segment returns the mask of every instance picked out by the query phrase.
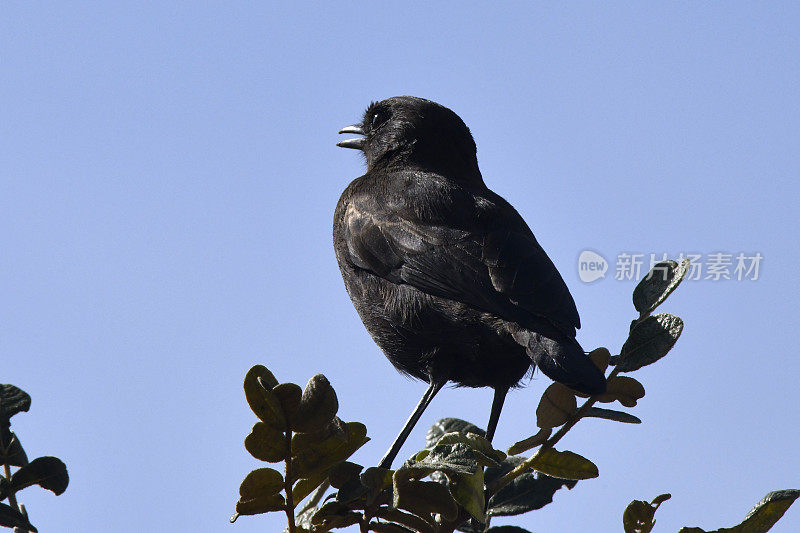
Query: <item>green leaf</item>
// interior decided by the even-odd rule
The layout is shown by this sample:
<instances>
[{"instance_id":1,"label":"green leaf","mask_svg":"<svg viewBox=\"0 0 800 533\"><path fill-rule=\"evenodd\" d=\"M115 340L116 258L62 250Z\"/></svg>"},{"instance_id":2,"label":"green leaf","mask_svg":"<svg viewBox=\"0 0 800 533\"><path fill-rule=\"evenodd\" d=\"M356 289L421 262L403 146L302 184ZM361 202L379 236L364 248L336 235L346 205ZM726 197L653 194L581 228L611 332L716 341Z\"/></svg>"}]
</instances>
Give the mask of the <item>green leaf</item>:
<instances>
[{"instance_id":1,"label":"green leaf","mask_svg":"<svg viewBox=\"0 0 800 533\"><path fill-rule=\"evenodd\" d=\"M310 379L303 391L301 400L293 420L292 429L297 432L309 433L322 430L335 416L338 410L338 400L334 390L325 376L321 374L317 374Z\"/></svg>"},{"instance_id":2,"label":"green leaf","mask_svg":"<svg viewBox=\"0 0 800 533\"><path fill-rule=\"evenodd\" d=\"M740 524L731 528L723 528L712 533L765 533L771 529L800 495L800 490L788 489L768 493L748 514ZM678 533L706 533L703 529L696 527L692 528L684 527Z\"/></svg>"},{"instance_id":3,"label":"green leaf","mask_svg":"<svg viewBox=\"0 0 800 533\"><path fill-rule=\"evenodd\" d=\"M685 259L679 264L672 260L663 261L656 264L647 275L639 283L633 291L633 302L635 309L643 315L649 313L664 301L677 287L683 279L688 271L690 263L689 259Z\"/></svg>"},{"instance_id":4,"label":"green leaf","mask_svg":"<svg viewBox=\"0 0 800 533\"><path fill-rule=\"evenodd\" d=\"M605 373L608 367L610 358L610 353L608 349L604 347L600 347L590 352L588 356L590 359L598 368L601 372Z\"/></svg>"},{"instance_id":5,"label":"green leaf","mask_svg":"<svg viewBox=\"0 0 800 533\"><path fill-rule=\"evenodd\" d=\"M329 479L332 487L336 488L340 488L349 481L354 480L360 480L360 472L364 469L361 465L347 461L344 461L332 468L329 475Z\"/></svg>"},{"instance_id":6,"label":"green leaf","mask_svg":"<svg viewBox=\"0 0 800 533\"><path fill-rule=\"evenodd\" d=\"M429 516L424 519L412 514L400 510L395 508L383 507L377 507L374 512L374 516L407 528L413 532L424 533L435 533L434 524Z\"/></svg>"},{"instance_id":7,"label":"green leaf","mask_svg":"<svg viewBox=\"0 0 800 533\"><path fill-rule=\"evenodd\" d=\"M358 422L349 422L343 425L345 432L345 440L336 435L321 440L305 442L296 448L294 447L295 439L301 436L296 434L293 439L293 463L297 478L310 478L327 471L336 464L347 459L358 449L370 439L366 435L366 427Z\"/></svg>"},{"instance_id":8,"label":"green leaf","mask_svg":"<svg viewBox=\"0 0 800 533\"><path fill-rule=\"evenodd\" d=\"M544 428L534 435L516 443L507 450L508 455L517 455L540 445L546 441L552 433L552 428Z\"/></svg>"},{"instance_id":9,"label":"green leaf","mask_svg":"<svg viewBox=\"0 0 800 533\"><path fill-rule=\"evenodd\" d=\"M280 492L284 487L284 480L282 475L276 470L269 468L260 468L250 472L244 479L239 488L240 500L247 500L262 499Z\"/></svg>"},{"instance_id":10,"label":"green leaf","mask_svg":"<svg viewBox=\"0 0 800 533\"><path fill-rule=\"evenodd\" d=\"M251 432L245 439L244 444L247 451L255 458L263 461L272 462L281 462L287 457L288 449L285 433L263 422L257 422L253 427Z\"/></svg>"},{"instance_id":11,"label":"green leaf","mask_svg":"<svg viewBox=\"0 0 800 533\"><path fill-rule=\"evenodd\" d=\"M486 520L485 511L484 478L483 473L483 469L479 468L474 474L468 475L459 475L449 479L448 487L454 499L473 517L483 524Z\"/></svg>"},{"instance_id":12,"label":"green leaf","mask_svg":"<svg viewBox=\"0 0 800 533\"><path fill-rule=\"evenodd\" d=\"M409 461L396 471L394 477L396 489L410 483L409 479L418 478L437 472L435 479L444 474L447 478L447 485L453 498L477 520L483 522L485 505L483 487L483 469L481 465L499 465L497 460L506 454L498 455L486 439L477 434L453 432L441 436L436 446L417 455L417 461ZM408 508L411 512L416 509ZM419 509L420 504L415 503Z\"/></svg>"},{"instance_id":13,"label":"green leaf","mask_svg":"<svg viewBox=\"0 0 800 533\"><path fill-rule=\"evenodd\" d=\"M554 428L563 425L577 409L577 404L575 395L569 388L562 384L557 382L551 384L543 393L536 411L537 421L537 426L541 428Z\"/></svg>"},{"instance_id":14,"label":"green leaf","mask_svg":"<svg viewBox=\"0 0 800 533\"><path fill-rule=\"evenodd\" d=\"M409 479L418 479L429 475L435 471L439 471L451 477L459 475L472 475L478 470L479 466L478 458L474 451L467 445L462 443L448 444L438 445L417 455L417 460L409 460L395 472L394 476Z\"/></svg>"},{"instance_id":15,"label":"green leaf","mask_svg":"<svg viewBox=\"0 0 800 533\"><path fill-rule=\"evenodd\" d=\"M273 494L273 495L252 499L239 499L236 504L236 514L231 518L231 522L235 521L238 515L252 515L284 510L285 506L285 500L282 494Z\"/></svg>"},{"instance_id":16,"label":"green leaf","mask_svg":"<svg viewBox=\"0 0 800 533\"><path fill-rule=\"evenodd\" d=\"M295 519L298 533L304 533L312 531L314 527L311 521L313 517L319 510L319 508L315 506L308 507L300 513L296 515ZM284 529L283 533L289 533L288 527Z\"/></svg>"},{"instance_id":17,"label":"green leaf","mask_svg":"<svg viewBox=\"0 0 800 533\"><path fill-rule=\"evenodd\" d=\"M655 362L665 356L670 350L678 339L683 329L683 322L679 317L665 313L661 313L647 318L635 325L616 360L617 369L622 372L630 372Z\"/></svg>"},{"instance_id":18,"label":"green leaf","mask_svg":"<svg viewBox=\"0 0 800 533\"><path fill-rule=\"evenodd\" d=\"M21 445L19 438L15 435L13 431L8 430L3 433L3 438L2 442L5 444L10 443L5 450L2 445L0 448L0 464L7 464L10 466L23 466L28 464L28 459L26 454Z\"/></svg>"},{"instance_id":19,"label":"green leaf","mask_svg":"<svg viewBox=\"0 0 800 533\"><path fill-rule=\"evenodd\" d=\"M322 431L314 433L295 434L292 440L293 446L293 459L295 474L302 478L296 486L295 500L298 501L307 495L331 475L336 488L340 489L338 494L360 486L357 473L362 467L353 463L341 462L353 453L347 451L357 443L349 441L352 429L337 417ZM348 465L355 470L355 479L347 477ZM364 434L367 428L363 428Z\"/></svg>"},{"instance_id":20,"label":"green leaf","mask_svg":"<svg viewBox=\"0 0 800 533\"><path fill-rule=\"evenodd\" d=\"M0 384L0 421L9 419L14 415L20 412L27 412L31 404L31 397L26 393L17 387L9 384Z\"/></svg>"},{"instance_id":21,"label":"green leaf","mask_svg":"<svg viewBox=\"0 0 800 533\"><path fill-rule=\"evenodd\" d=\"M350 506L359 508L363 506L370 494L370 490L361 483L357 477L346 482L338 490L336 494L336 500L342 503L349 504L354 504ZM360 502L357 504L354 502Z\"/></svg>"},{"instance_id":22,"label":"green leaf","mask_svg":"<svg viewBox=\"0 0 800 533\"><path fill-rule=\"evenodd\" d=\"M433 481L420 481L404 479L396 470L394 477L394 494L393 507L407 510L419 516L423 516L428 513L439 513L447 520L454 520L458 515L459 510L456 502L447 486Z\"/></svg>"},{"instance_id":23,"label":"green leaf","mask_svg":"<svg viewBox=\"0 0 800 533\"><path fill-rule=\"evenodd\" d=\"M444 418L439 420L431 426L426 435L426 448L432 448L444 434L455 432L464 433L473 433L481 436L485 436L485 431L471 423L457 418Z\"/></svg>"},{"instance_id":24,"label":"green leaf","mask_svg":"<svg viewBox=\"0 0 800 533\"><path fill-rule=\"evenodd\" d=\"M470 447L476 453L479 463L485 466L497 466L506 458L506 454L499 450L494 449L489 441L479 434L471 433L452 432L444 435L440 438L436 445L440 445L462 443Z\"/></svg>"},{"instance_id":25,"label":"green leaf","mask_svg":"<svg viewBox=\"0 0 800 533\"><path fill-rule=\"evenodd\" d=\"M627 376L616 376L607 381L607 387L606 392L598 397L598 401L602 403L609 403L615 401L619 401L624 407L633 407L637 404L638 400L645 396L645 390L642 384L634 378Z\"/></svg>"},{"instance_id":26,"label":"green leaf","mask_svg":"<svg viewBox=\"0 0 800 533\"><path fill-rule=\"evenodd\" d=\"M462 434L455 431L441 436L436 446L417 455L418 460L406 462L394 475L395 488L403 486L404 480L423 477L436 472L438 476L445 475L448 481L447 485L453 498L477 520L485 521L484 512L483 470L480 465L498 465L498 462L487 454L499 457L484 438L472 433ZM485 453L474 450L473 446L487 452Z\"/></svg>"},{"instance_id":27,"label":"green leaf","mask_svg":"<svg viewBox=\"0 0 800 533\"><path fill-rule=\"evenodd\" d=\"M557 478L572 480L588 479L598 477L599 473L597 467L589 460L577 454L570 451L565 451L561 452L551 448L549 448L535 455L529 460L531 468L538 471Z\"/></svg>"},{"instance_id":28,"label":"green leaf","mask_svg":"<svg viewBox=\"0 0 800 533\"><path fill-rule=\"evenodd\" d=\"M590 407L583 416L586 418L590 417L599 418L625 423L640 424L641 420L637 417L628 413L619 411L594 407Z\"/></svg>"},{"instance_id":29,"label":"green leaf","mask_svg":"<svg viewBox=\"0 0 800 533\"><path fill-rule=\"evenodd\" d=\"M623 525L625 533L650 533L655 525L654 515L660 504L672 497L668 494L663 494L658 496L650 503L644 501L636 500L632 501L626 508L623 514Z\"/></svg>"},{"instance_id":30,"label":"green leaf","mask_svg":"<svg viewBox=\"0 0 800 533\"><path fill-rule=\"evenodd\" d=\"M269 370L262 365L256 365L249 370L244 380L244 389L247 401L252 411L264 422L276 429L283 431L287 430L287 422L277 397L271 388L277 385L277 381Z\"/></svg>"},{"instance_id":31,"label":"green leaf","mask_svg":"<svg viewBox=\"0 0 800 533\"><path fill-rule=\"evenodd\" d=\"M570 489L576 485L578 481L555 478L538 472L527 472L502 488L491 498L488 504L488 516L506 516L522 514L534 510L539 509L552 502L555 492L563 487ZM515 468L524 461L525 457L508 457L499 468L487 468L485 475L486 486L491 486L494 482Z\"/></svg>"},{"instance_id":32,"label":"green leaf","mask_svg":"<svg viewBox=\"0 0 800 533\"><path fill-rule=\"evenodd\" d=\"M304 478L297 481L292 489L293 503L296 506L305 498L315 490L326 480L327 476L323 473L311 478Z\"/></svg>"},{"instance_id":33,"label":"green leaf","mask_svg":"<svg viewBox=\"0 0 800 533\"><path fill-rule=\"evenodd\" d=\"M69 478L66 466L60 459L50 456L46 456L35 459L15 472L11 479L12 491L18 491L32 485L37 484L43 488L51 491L58 496L65 491L69 482Z\"/></svg>"},{"instance_id":34,"label":"green leaf","mask_svg":"<svg viewBox=\"0 0 800 533\"><path fill-rule=\"evenodd\" d=\"M506 526L501 526L493 527L489 528L486 533L531 533L531 531L515 526L504 525Z\"/></svg>"},{"instance_id":35,"label":"green leaf","mask_svg":"<svg viewBox=\"0 0 800 533\"><path fill-rule=\"evenodd\" d=\"M358 523L360 519L361 515L350 510L344 505L336 501L329 501L322 506L311 518L311 523L315 525L321 525L325 528L329 529L334 528L341 528Z\"/></svg>"},{"instance_id":36,"label":"green leaf","mask_svg":"<svg viewBox=\"0 0 800 533\"><path fill-rule=\"evenodd\" d=\"M248 372L246 376L252 379L260 379L265 386L265 388L272 389L277 386L279 382L272 373L272 372L263 365L254 365Z\"/></svg>"},{"instance_id":37,"label":"green leaf","mask_svg":"<svg viewBox=\"0 0 800 533\"><path fill-rule=\"evenodd\" d=\"M359 500L365 505L370 506L374 504L378 498L385 498L387 496L384 490L392 486L393 478L393 471L388 469L376 467L371 467L362 473L358 478L350 480L344 483L337 493L336 497L338 501L345 503L351 502Z\"/></svg>"},{"instance_id":38,"label":"green leaf","mask_svg":"<svg viewBox=\"0 0 800 533\"><path fill-rule=\"evenodd\" d=\"M27 518L20 512L7 504L0 503L0 526L3 526L11 528L20 528L24 531L28 531L36 533L37 529L31 525Z\"/></svg>"},{"instance_id":39,"label":"green leaf","mask_svg":"<svg viewBox=\"0 0 800 533\"><path fill-rule=\"evenodd\" d=\"M800 495L800 490L786 489L788 490L775 491L768 493L748 514L740 525L742 533L746 532L759 533L768 531L777 522Z\"/></svg>"},{"instance_id":40,"label":"green leaf","mask_svg":"<svg viewBox=\"0 0 800 533\"><path fill-rule=\"evenodd\" d=\"M388 487L392 486L393 471L389 469L378 467L369 467L360 476L360 481L365 487L369 488L372 493L377 493Z\"/></svg>"},{"instance_id":41,"label":"green leaf","mask_svg":"<svg viewBox=\"0 0 800 533\"><path fill-rule=\"evenodd\" d=\"M294 383L280 383L272 389L277 398L285 417L289 420L290 427L294 416L295 416L299 408L302 396L302 390L300 386Z\"/></svg>"},{"instance_id":42,"label":"green leaf","mask_svg":"<svg viewBox=\"0 0 800 533\"><path fill-rule=\"evenodd\" d=\"M326 442L325 446L332 447L337 440L341 444L346 443L348 439L348 431L347 426L339 417L335 417L332 421L320 431L309 433L298 433L293 435L292 440L292 453L295 455L301 454L312 447L318 447L324 442Z\"/></svg>"}]
</instances>

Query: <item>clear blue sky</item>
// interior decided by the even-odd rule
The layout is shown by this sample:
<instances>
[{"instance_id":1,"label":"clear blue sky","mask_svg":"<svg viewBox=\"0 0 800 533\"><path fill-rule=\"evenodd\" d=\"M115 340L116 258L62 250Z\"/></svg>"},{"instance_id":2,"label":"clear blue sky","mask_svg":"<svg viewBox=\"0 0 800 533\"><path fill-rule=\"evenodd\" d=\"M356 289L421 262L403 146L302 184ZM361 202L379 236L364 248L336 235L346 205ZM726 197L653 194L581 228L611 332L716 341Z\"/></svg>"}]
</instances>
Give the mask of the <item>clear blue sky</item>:
<instances>
[{"instance_id":1,"label":"clear blue sky","mask_svg":"<svg viewBox=\"0 0 800 533\"><path fill-rule=\"evenodd\" d=\"M540 532L621 531L621 514L628 501L673 493L657 514L656 533L694 524L709 529L733 525L769 490L800 487L798 376L796 321L800 147L798 100L800 11L792 2L736 3L489 4L482 2L295 5L291 2L3 2L0 14L0 343L3 382L16 384L33 396L32 410L12 420L30 456L59 455L68 465L72 483L61 497L33 488L20 493L40 531L280 531L281 516L248 518L229 526L240 480L258 464L241 445L253 422L240 385L249 366L263 362L282 380L304 383L315 372L324 372L338 391L341 417L365 422L373 440L354 456L361 464L376 464L425 386L397 375L369 338L344 291L331 246L331 218L339 193L364 170L357 152L337 148L337 129L357 121L370 101L403 93L430 98L455 110L472 129L485 182L517 207L563 274L582 313L582 345L619 350L634 312L629 297L635 282L607 278L588 285L578 278L577 256L588 248L613 261L620 252L760 253L763 257L758 281L687 281L662 308L685 319L685 333L668 358L637 373L648 394L632 412L645 421L639 427L602 421L582 421L561 444L597 463L601 477L558 494L553 505L520 519L496 520ZM485 425L491 397L489 390L445 390L431 405L402 455L420 447L426 426L442 416L460 416ZM540 376L510 396L495 441L500 448L535 431L534 409L548 380ZM794 506L773 532L800 532L800 507Z\"/></svg>"}]
</instances>

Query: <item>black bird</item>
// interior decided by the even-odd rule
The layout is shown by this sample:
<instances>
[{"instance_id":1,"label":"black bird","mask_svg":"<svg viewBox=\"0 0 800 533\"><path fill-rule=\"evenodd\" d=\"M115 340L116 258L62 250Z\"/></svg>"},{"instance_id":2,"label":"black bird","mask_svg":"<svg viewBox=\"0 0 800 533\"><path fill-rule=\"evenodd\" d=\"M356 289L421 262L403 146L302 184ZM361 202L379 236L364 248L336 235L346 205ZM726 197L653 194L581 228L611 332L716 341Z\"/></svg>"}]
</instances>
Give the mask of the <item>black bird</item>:
<instances>
[{"instance_id":1,"label":"black bird","mask_svg":"<svg viewBox=\"0 0 800 533\"><path fill-rule=\"evenodd\" d=\"M575 337L580 322L576 306L563 279L518 212L484 184L476 159L476 146L467 125L453 111L434 102L402 95L369 105L360 124L346 127L339 132L364 136L339 142L337 146L362 150L366 158L367 172L349 184L336 205L333 229L334 248L347 291L366 328L394 366L403 373L428 382L429 387L380 465L387 469L429 402L448 381L467 387L492 387L495 391L486 437L493 437L506 394L535 365L550 378L589 395L605 392L605 377L586 356Z\"/></svg>"}]
</instances>

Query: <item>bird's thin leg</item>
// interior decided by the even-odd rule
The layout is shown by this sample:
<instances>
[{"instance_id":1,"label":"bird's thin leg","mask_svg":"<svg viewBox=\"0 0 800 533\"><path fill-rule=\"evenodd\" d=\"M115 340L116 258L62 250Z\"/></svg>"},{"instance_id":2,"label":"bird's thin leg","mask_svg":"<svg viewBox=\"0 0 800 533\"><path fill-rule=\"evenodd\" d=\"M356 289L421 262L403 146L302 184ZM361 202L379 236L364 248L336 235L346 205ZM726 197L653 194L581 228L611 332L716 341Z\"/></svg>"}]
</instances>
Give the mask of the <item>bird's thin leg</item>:
<instances>
[{"instance_id":1,"label":"bird's thin leg","mask_svg":"<svg viewBox=\"0 0 800 533\"><path fill-rule=\"evenodd\" d=\"M495 389L493 401L486 433L486 438L490 443L492 440L497 427L500 415L508 389L508 388L499 387Z\"/></svg>"},{"instance_id":2,"label":"bird's thin leg","mask_svg":"<svg viewBox=\"0 0 800 533\"><path fill-rule=\"evenodd\" d=\"M389 469L394 459L417 422L430 402L446 383L446 379L444 380L431 378L428 388L407 421L391 447L379 464L379 467Z\"/></svg>"}]
</instances>

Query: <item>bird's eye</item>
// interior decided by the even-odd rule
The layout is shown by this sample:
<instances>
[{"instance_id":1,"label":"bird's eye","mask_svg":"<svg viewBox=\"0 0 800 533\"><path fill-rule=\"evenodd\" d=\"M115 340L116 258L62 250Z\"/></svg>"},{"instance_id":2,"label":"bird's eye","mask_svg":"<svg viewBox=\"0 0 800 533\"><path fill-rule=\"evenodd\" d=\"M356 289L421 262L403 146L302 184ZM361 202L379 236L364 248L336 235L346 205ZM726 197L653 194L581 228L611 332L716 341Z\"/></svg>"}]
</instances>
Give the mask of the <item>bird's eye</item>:
<instances>
[{"instance_id":1,"label":"bird's eye","mask_svg":"<svg viewBox=\"0 0 800 533\"><path fill-rule=\"evenodd\" d=\"M370 124L373 129L379 127L386 119L386 114L380 111L378 111L373 114L371 119Z\"/></svg>"}]
</instances>

